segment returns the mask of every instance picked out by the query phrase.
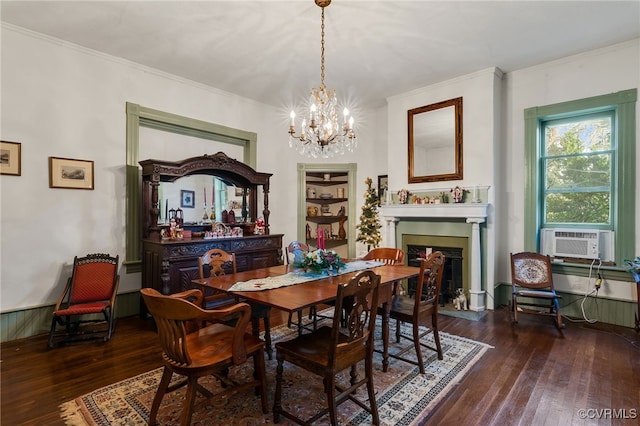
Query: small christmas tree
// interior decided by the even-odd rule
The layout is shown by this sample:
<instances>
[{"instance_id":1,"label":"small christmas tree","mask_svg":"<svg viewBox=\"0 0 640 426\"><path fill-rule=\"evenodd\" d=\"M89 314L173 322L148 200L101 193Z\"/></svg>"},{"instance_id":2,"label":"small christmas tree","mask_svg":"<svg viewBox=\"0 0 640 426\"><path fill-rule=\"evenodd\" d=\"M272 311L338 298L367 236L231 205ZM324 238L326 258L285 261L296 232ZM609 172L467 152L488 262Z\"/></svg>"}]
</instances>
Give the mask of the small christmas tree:
<instances>
[{"instance_id":1,"label":"small christmas tree","mask_svg":"<svg viewBox=\"0 0 640 426\"><path fill-rule=\"evenodd\" d=\"M358 234L356 241L364 243L367 245L367 250L371 250L372 246L374 248L379 246L381 239L380 231L381 225L378 220L378 213L377 209L379 201L376 191L372 187L372 179L368 177L365 182L367 189L364 194L365 202L361 208L362 212L360 216L360 224L357 226Z\"/></svg>"}]
</instances>

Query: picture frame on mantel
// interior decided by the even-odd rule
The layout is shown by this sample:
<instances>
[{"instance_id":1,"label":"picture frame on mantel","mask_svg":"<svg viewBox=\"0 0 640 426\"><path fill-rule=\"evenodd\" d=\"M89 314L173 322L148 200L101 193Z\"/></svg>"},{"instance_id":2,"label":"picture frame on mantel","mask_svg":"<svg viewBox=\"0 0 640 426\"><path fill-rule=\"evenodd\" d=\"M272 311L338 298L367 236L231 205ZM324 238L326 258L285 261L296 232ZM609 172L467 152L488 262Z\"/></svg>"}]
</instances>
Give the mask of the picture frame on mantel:
<instances>
[{"instance_id":1,"label":"picture frame on mantel","mask_svg":"<svg viewBox=\"0 0 640 426\"><path fill-rule=\"evenodd\" d=\"M388 190L388 175L379 175L378 178L378 205L384 204L386 193Z\"/></svg>"},{"instance_id":2,"label":"picture frame on mantel","mask_svg":"<svg viewBox=\"0 0 640 426\"><path fill-rule=\"evenodd\" d=\"M56 188L71 189L94 190L94 162L90 160L84 160L54 157L49 157L49 188Z\"/></svg>"},{"instance_id":3,"label":"picture frame on mantel","mask_svg":"<svg viewBox=\"0 0 640 426\"><path fill-rule=\"evenodd\" d=\"M21 143L5 141L0 141L0 175L6 175L21 176Z\"/></svg>"}]
</instances>

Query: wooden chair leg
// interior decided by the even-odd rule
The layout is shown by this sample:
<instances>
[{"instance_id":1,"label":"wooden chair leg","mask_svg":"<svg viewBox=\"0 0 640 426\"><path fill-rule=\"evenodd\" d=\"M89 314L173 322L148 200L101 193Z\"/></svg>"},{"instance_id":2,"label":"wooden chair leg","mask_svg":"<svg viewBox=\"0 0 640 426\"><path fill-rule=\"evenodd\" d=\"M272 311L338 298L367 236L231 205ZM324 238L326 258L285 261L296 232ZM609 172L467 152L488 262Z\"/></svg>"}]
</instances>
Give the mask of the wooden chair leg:
<instances>
[{"instance_id":1,"label":"wooden chair leg","mask_svg":"<svg viewBox=\"0 0 640 426\"><path fill-rule=\"evenodd\" d=\"M157 390L151 407L149 419L149 425L155 425L160 405L164 395L166 392L170 382L172 376L172 372L167 368L165 366L162 377Z\"/></svg>"},{"instance_id":2,"label":"wooden chair leg","mask_svg":"<svg viewBox=\"0 0 640 426\"><path fill-rule=\"evenodd\" d=\"M443 360L443 354L440 340L439 336L437 314L434 313L432 317L432 329L436 346L438 357L439 360Z\"/></svg>"},{"instance_id":3,"label":"wooden chair leg","mask_svg":"<svg viewBox=\"0 0 640 426\"><path fill-rule=\"evenodd\" d=\"M193 404L194 404L197 392L197 377L189 377L185 397L183 411L181 417L181 426L188 426L190 425L193 412Z\"/></svg>"},{"instance_id":4,"label":"wooden chair leg","mask_svg":"<svg viewBox=\"0 0 640 426\"><path fill-rule=\"evenodd\" d=\"M414 347L416 354L417 359L420 372L420 374L425 374L424 364L422 356L420 341L420 333L418 324L414 323L412 329Z\"/></svg>"},{"instance_id":5,"label":"wooden chair leg","mask_svg":"<svg viewBox=\"0 0 640 426\"><path fill-rule=\"evenodd\" d=\"M274 422L276 424L280 422L281 416L282 404L281 406L282 394L282 388L283 370L284 356L280 356L277 352L276 359L277 357L276 378L276 384L274 396L273 416Z\"/></svg>"},{"instance_id":6,"label":"wooden chair leg","mask_svg":"<svg viewBox=\"0 0 640 426\"><path fill-rule=\"evenodd\" d=\"M253 355L254 361L254 379L261 381L256 387L256 393L260 394L263 413L266 414L268 413L268 405L267 396L266 377L264 355L264 350L259 350Z\"/></svg>"},{"instance_id":7,"label":"wooden chair leg","mask_svg":"<svg viewBox=\"0 0 640 426\"><path fill-rule=\"evenodd\" d=\"M338 425L337 418L336 399L335 376L331 374L324 379L325 383L325 390L327 398L328 408L330 419L331 425Z\"/></svg>"},{"instance_id":8,"label":"wooden chair leg","mask_svg":"<svg viewBox=\"0 0 640 426\"><path fill-rule=\"evenodd\" d=\"M377 407L377 403L375 397L375 392L373 378L373 363L371 359L365 359L365 370L367 377L367 388L370 405L371 412L372 416L372 424L376 425L380 425L380 421Z\"/></svg>"}]
</instances>

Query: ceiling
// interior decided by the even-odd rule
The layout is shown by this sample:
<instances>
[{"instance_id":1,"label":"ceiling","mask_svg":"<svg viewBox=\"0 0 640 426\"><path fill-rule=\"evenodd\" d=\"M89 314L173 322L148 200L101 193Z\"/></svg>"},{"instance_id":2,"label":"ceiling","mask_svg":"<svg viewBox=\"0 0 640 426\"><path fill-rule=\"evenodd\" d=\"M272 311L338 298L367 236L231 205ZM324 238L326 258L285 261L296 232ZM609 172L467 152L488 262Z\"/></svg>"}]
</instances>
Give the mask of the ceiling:
<instances>
[{"instance_id":1,"label":"ceiling","mask_svg":"<svg viewBox=\"0 0 640 426\"><path fill-rule=\"evenodd\" d=\"M360 1L335 0L326 10L326 86L337 90L339 100L354 109L383 106L387 97L495 66L507 72L640 37L640 0L630 1ZM154 68L287 110L306 102L310 89L320 84L320 9L312 0L272 1L1 1L1 21Z\"/></svg>"}]
</instances>

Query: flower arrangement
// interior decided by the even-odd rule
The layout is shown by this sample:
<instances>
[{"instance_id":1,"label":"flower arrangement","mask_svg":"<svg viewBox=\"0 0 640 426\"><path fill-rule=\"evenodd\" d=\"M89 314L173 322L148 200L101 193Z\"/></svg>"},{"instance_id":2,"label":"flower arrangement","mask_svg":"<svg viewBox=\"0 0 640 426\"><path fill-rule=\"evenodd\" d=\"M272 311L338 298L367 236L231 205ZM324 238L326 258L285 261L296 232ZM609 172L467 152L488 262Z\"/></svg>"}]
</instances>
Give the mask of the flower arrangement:
<instances>
[{"instance_id":1,"label":"flower arrangement","mask_svg":"<svg viewBox=\"0 0 640 426\"><path fill-rule=\"evenodd\" d=\"M317 249L317 250L306 253L300 262L299 260L293 265L298 268L303 268L310 271L316 272L320 272L324 270L337 272L339 269L345 265L342 261L337 253L333 250Z\"/></svg>"}]
</instances>

